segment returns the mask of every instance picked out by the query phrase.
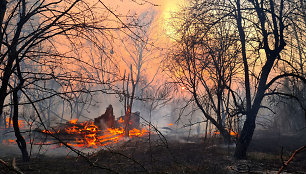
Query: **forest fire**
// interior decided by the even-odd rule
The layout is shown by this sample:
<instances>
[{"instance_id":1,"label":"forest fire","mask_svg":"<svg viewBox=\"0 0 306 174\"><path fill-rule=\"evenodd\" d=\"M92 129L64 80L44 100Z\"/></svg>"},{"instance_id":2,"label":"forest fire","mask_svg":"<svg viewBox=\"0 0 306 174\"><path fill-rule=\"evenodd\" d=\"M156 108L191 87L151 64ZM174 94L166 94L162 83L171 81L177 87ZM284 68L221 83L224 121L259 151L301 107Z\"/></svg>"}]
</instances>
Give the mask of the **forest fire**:
<instances>
[{"instance_id":1,"label":"forest fire","mask_svg":"<svg viewBox=\"0 0 306 174\"><path fill-rule=\"evenodd\" d=\"M2 143L5 144L15 144L16 143L15 140L9 139L7 140L3 140Z\"/></svg>"},{"instance_id":2,"label":"forest fire","mask_svg":"<svg viewBox=\"0 0 306 174\"><path fill-rule=\"evenodd\" d=\"M176 173L306 173L306 77L305 0L237 0L223 1L201 0L127 0L124 1L100 0L87 1L73 0L0 0L0 173Z\"/></svg>"},{"instance_id":3,"label":"forest fire","mask_svg":"<svg viewBox=\"0 0 306 174\"><path fill-rule=\"evenodd\" d=\"M11 118L7 117L4 122L5 127L4 125L4 127L0 127L0 131L3 130L11 128L12 130L13 126L13 120ZM1 140L0 142L2 141L2 144L13 145L11 144L16 144L16 140L12 138L9 138ZM19 129L25 129L27 124L31 124L31 122L26 122L23 120L18 120L18 125Z\"/></svg>"},{"instance_id":4,"label":"forest fire","mask_svg":"<svg viewBox=\"0 0 306 174\"><path fill-rule=\"evenodd\" d=\"M46 134L51 134L69 142L66 144L74 147L85 148L97 148L99 147L117 143L125 137L125 130L122 126L114 128L101 129L91 121L77 122L79 120L71 120L64 125L52 131L48 130L41 131ZM129 131L129 138L145 136L148 132L146 129L138 129L134 128ZM118 124L120 121L118 119Z\"/></svg>"},{"instance_id":5,"label":"forest fire","mask_svg":"<svg viewBox=\"0 0 306 174\"><path fill-rule=\"evenodd\" d=\"M9 127L13 125L13 120L8 117L7 116L6 120L5 124L6 122L6 127ZM19 128L24 128L25 124L24 122L26 121L22 120L18 120L18 124Z\"/></svg>"},{"instance_id":6,"label":"forest fire","mask_svg":"<svg viewBox=\"0 0 306 174\"><path fill-rule=\"evenodd\" d=\"M148 134L148 130L145 129L140 126L139 113L131 113L129 119L129 124L126 124L124 116L120 117L116 120L113 114L113 109L111 105L105 110L107 111L99 117L94 119L94 121L85 121L81 122L77 119L71 119L65 123L61 123L54 127L49 128L44 130L36 129L36 131L47 135L48 139L41 139L41 136L35 139L31 140L27 139L26 142L28 144L41 145L56 145L57 148L63 146L63 142L70 146L77 148L96 148L117 143L125 138L129 138L140 137ZM16 143L16 139L12 137L7 137L6 139L2 140L2 144L12 145ZM26 122L23 120L19 120L18 125L21 130L27 130ZM8 128L13 125L13 121L8 117L6 120L6 127ZM56 141L60 139L60 143ZM56 140L52 140L53 138L58 139Z\"/></svg>"}]
</instances>

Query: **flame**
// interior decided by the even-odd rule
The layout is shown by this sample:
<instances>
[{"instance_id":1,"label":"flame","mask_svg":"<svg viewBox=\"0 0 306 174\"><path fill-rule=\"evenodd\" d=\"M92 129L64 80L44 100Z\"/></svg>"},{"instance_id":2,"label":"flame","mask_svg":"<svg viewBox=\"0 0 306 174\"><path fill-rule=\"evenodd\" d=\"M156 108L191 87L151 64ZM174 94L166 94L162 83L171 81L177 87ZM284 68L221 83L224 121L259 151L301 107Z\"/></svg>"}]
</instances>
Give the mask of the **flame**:
<instances>
[{"instance_id":1,"label":"flame","mask_svg":"<svg viewBox=\"0 0 306 174\"><path fill-rule=\"evenodd\" d=\"M7 139L3 140L2 139L2 144L13 145L11 144L16 144L16 139L5 138ZM11 126L12 129L13 125L13 120L8 117L5 120L5 124L6 128L9 128ZM18 120L18 125L20 129L22 129L26 128L25 126L27 122L26 122L23 120ZM1 140L0 142L1 144Z\"/></svg>"},{"instance_id":2,"label":"flame","mask_svg":"<svg viewBox=\"0 0 306 174\"><path fill-rule=\"evenodd\" d=\"M124 119L123 121L122 117L118 120L118 124L119 123L123 124L124 123Z\"/></svg>"},{"instance_id":3,"label":"flame","mask_svg":"<svg viewBox=\"0 0 306 174\"><path fill-rule=\"evenodd\" d=\"M220 135L220 132L219 131L215 131L214 134L216 135Z\"/></svg>"},{"instance_id":4,"label":"flame","mask_svg":"<svg viewBox=\"0 0 306 174\"><path fill-rule=\"evenodd\" d=\"M148 131L144 129L140 130L135 128L129 131L129 135L130 137L137 136L143 136L148 133Z\"/></svg>"},{"instance_id":5,"label":"flame","mask_svg":"<svg viewBox=\"0 0 306 174\"><path fill-rule=\"evenodd\" d=\"M168 126L173 126L174 124L173 123L169 123Z\"/></svg>"},{"instance_id":6,"label":"flame","mask_svg":"<svg viewBox=\"0 0 306 174\"><path fill-rule=\"evenodd\" d=\"M230 131L230 135L235 136L239 136L237 132L233 131Z\"/></svg>"},{"instance_id":7,"label":"flame","mask_svg":"<svg viewBox=\"0 0 306 174\"><path fill-rule=\"evenodd\" d=\"M92 121L78 122L78 119L69 120L64 126L60 126L51 130L42 130L42 133L51 135L51 134L56 136L62 139L68 145L77 148L97 148L99 147L117 143L121 141L125 136L124 121L122 117L117 121L121 127L113 128L109 128L102 130L96 125ZM134 128L129 131L129 138L145 136L149 132L145 129L138 129ZM38 141L33 143L36 145L53 145L57 147L59 146L63 146L63 144L49 141ZM3 144L16 144L16 141L12 139L7 139L2 141ZM24 121L19 119L18 123L20 128L24 128ZM12 123L8 117L6 121L7 126ZM28 145L31 142L27 142Z\"/></svg>"},{"instance_id":8,"label":"flame","mask_svg":"<svg viewBox=\"0 0 306 174\"><path fill-rule=\"evenodd\" d=\"M13 145L11 144L16 144L16 140L10 139L6 139L8 140L4 140L3 139L2 144Z\"/></svg>"},{"instance_id":9,"label":"flame","mask_svg":"<svg viewBox=\"0 0 306 174\"><path fill-rule=\"evenodd\" d=\"M11 121L9 117L7 117L6 120L6 127L9 127L9 125L13 125L13 121L11 118ZM18 124L19 128L24 128L25 127L24 120L18 120Z\"/></svg>"},{"instance_id":10,"label":"flame","mask_svg":"<svg viewBox=\"0 0 306 174\"><path fill-rule=\"evenodd\" d=\"M70 120L69 123L74 124L76 124L78 120L79 119L72 119L74 120Z\"/></svg>"},{"instance_id":11,"label":"flame","mask_svg":"<svg viewBox=\"0 0 306 174\"><path fill-rule=\"evenodd\" d=\"M237 137L240 135L238 133L232 130L229 131L229 132L231 136ZM214 133L212 134L219 135L220 135L220 132L218 131L214 131Z\"/></svg>"},{"instance_id":12,"label":"flame","mask_svg":"<svg viewBox=\"0 0 306 174\"><path fill-rule=\"evenodd\" d=\"M56 134L69 136L75 138L71 141L70 139L67 145L80 148L96 148L112 144L117 143L125 136L125 131L123 127L115 128L108 128L105 130L100 130L98 126L93 123L92 121L88 121L77 123L77 120L71 120L67 123L73 124L71 125L67 124L65 128L57 130L58 131L43 130L42 132L48 134ZM149 132L145 129L137 129L135 128L129 131L129 136L130 138L134 137L138 137L146 135ZM118 123L124 123L124 121L121 117L118 121Z\"/></svg>"}]
</instances>

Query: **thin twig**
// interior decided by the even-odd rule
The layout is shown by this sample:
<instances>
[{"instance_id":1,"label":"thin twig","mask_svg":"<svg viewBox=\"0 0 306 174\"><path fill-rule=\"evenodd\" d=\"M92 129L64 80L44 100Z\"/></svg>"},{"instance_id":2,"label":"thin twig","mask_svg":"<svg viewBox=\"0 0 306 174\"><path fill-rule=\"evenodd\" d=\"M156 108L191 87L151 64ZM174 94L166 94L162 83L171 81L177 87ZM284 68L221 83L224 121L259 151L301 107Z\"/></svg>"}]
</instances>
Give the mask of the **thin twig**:
<instances>
[{"instance_id":1,"label":"thin twig","mask_svg":"<svg viewBox=\"0 0 306 174\"><path fill-rule=\"evenodd\" d=\"M288 160L284 163L283 164L277 173L278 174L280 174L284 168L288 166L288 165L293 159L296 155L298 153L304 150L305 148L306 150L306 145L303 146L296 150L294 152L289 159L290 160Z\"/></svg>"},{"instance_id":2,"label":"thin twig","mask_svg":"<svg viewBox=\"0 0 306 174\"><path fill-rule=\"evenodd\" d=\"M18 169L16 169L16 167L8 165L6 162L1 159L0 160L0 164L2 164L7 168L12 171L18 174L25 174L23 172Z\"/></svg>"}]
</instances>

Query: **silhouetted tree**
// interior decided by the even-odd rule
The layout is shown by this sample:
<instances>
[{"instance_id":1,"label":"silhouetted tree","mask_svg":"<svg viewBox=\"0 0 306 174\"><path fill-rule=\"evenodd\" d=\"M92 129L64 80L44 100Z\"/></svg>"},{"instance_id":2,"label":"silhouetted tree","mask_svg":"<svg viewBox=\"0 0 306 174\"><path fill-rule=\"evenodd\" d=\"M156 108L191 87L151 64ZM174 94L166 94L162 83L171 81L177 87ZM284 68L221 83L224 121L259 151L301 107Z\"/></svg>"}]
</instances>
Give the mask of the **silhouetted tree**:
<instances>
[{"instance_id":1,"label":"silhouetted tree","mask_svg":"<svg viewBox=\"0 0 306 174\"><path fill-rule=\"evenodd\" d=\"M237 112L231 105L231 101L237 102L235 96L231 90L232 86L232 79L234 75L236 75L239 64L237 57L240 50L237 41L238 36L231 28L231 26L221 22L213 26L208 25L206 20L202 19L201 12L196 5L190 8L186 8L184 12L177 14L176 18L178 18L177 23L173 22L173 27L176 28L178 40L171 50L168 57L169 61L166 65L167 70L169 70L172 79L191 94L196 105L202 112L207 119L219 130L224 139L227 143L231 143L230 131L231 127L225 124L226 119L230 119L230 117L237 116Z\"/></svg>"},{"instance_id":2,"label":"silhouetted tree","mask_svg":"<svg viewBox=\"0 0 306 174\"><path fill-rule=\"evenodd\" d=\"M288 59L286 47L290 33L295 33L295 26L301 26L301 32L305 27L305 13L301 8L301 1L269 0L231 0L227 1L207 0L194 0L188 8L190 15L194 15L194 19L200 19L202 24L206 24L201 28L211 32L204 32L202 38L215 38L210 33L214 31L218 31L215 27L222 24L229 27L233 33L239 34L238 43L238 50L237 61L243 63L238 72L233 79L232 83L237 87L239 84L243 84L244 92L242 96L234 92L235 90L232 85L229 90L233 92L231 103L241 115L245 115L244 125L239 137L234 156L238 159L246 158L247 149L251 141L256 125L255 121L259 111L262 108L267 108L266 106L262 106L262 102L265 96L276 95L286 95L275 91L276 83L280 81L284 77L299 78L305 83L304 75L294 71L278 71L277 67L281 61L284 65L290 69L294 69L296 65L291 64ZM196 60L190 60L190 65L197 65ZM182 55L189 55L187 51L191 52L193 48L191 47ZM191 28L190 33L196 33L197 29ZM234 98L241 98L240 102L235 102ZM300 37L296 42L303 40L303 36L297 36ZM296 57L295 60L303 60L303 57ZM219 79L215 78L214 82L217 83ZM306 7L302 5L302 9ZM198 12L194 13L195 9Z\"/></svg>"}]
</instances>

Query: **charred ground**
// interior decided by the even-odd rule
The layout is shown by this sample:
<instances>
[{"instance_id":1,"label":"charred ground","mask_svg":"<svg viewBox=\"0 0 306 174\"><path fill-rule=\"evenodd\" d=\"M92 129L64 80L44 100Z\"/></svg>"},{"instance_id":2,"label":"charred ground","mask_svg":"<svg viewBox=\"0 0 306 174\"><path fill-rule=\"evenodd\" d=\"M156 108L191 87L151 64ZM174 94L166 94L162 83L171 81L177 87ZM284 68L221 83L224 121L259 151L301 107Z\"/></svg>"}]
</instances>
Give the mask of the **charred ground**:
<instances>
[{"instance_id":1,"label":"charred ground","mask_svg":"<svg viewBox=\"0 0 306 174\"><path fill-rule=\"evenodd\" d=\"M259 136L262 132L257 134L256 140L252 143L249 151L248 160L240 160L238 161L233 158L233 147L222 145L222 140L218 138L210 138L206 139L195 137L167 137L167 139L160 139L155 135L151 137L150 141L145 137L141 137L126 141L111 148L107 148L88 155L88 159L95 165L106 169L103 169L90 165L87 160L79 156L76 156L72 153L58 156L40 155L34 155L29 163L24 163L19 156L3 154L1 158L5 161L11 163L16 157L16 166L24 173L114 173L276 173L282 165L281 154L285 162L288 159L293 151L305 142L302 135L290 136L279 136L273 135ZM306 163L306 154L305 151L296 155L293 161L286 167L285 172L290 173L305 173ZM1 164L0 173L13 173Z\"/></svg>"}]
</instances>

